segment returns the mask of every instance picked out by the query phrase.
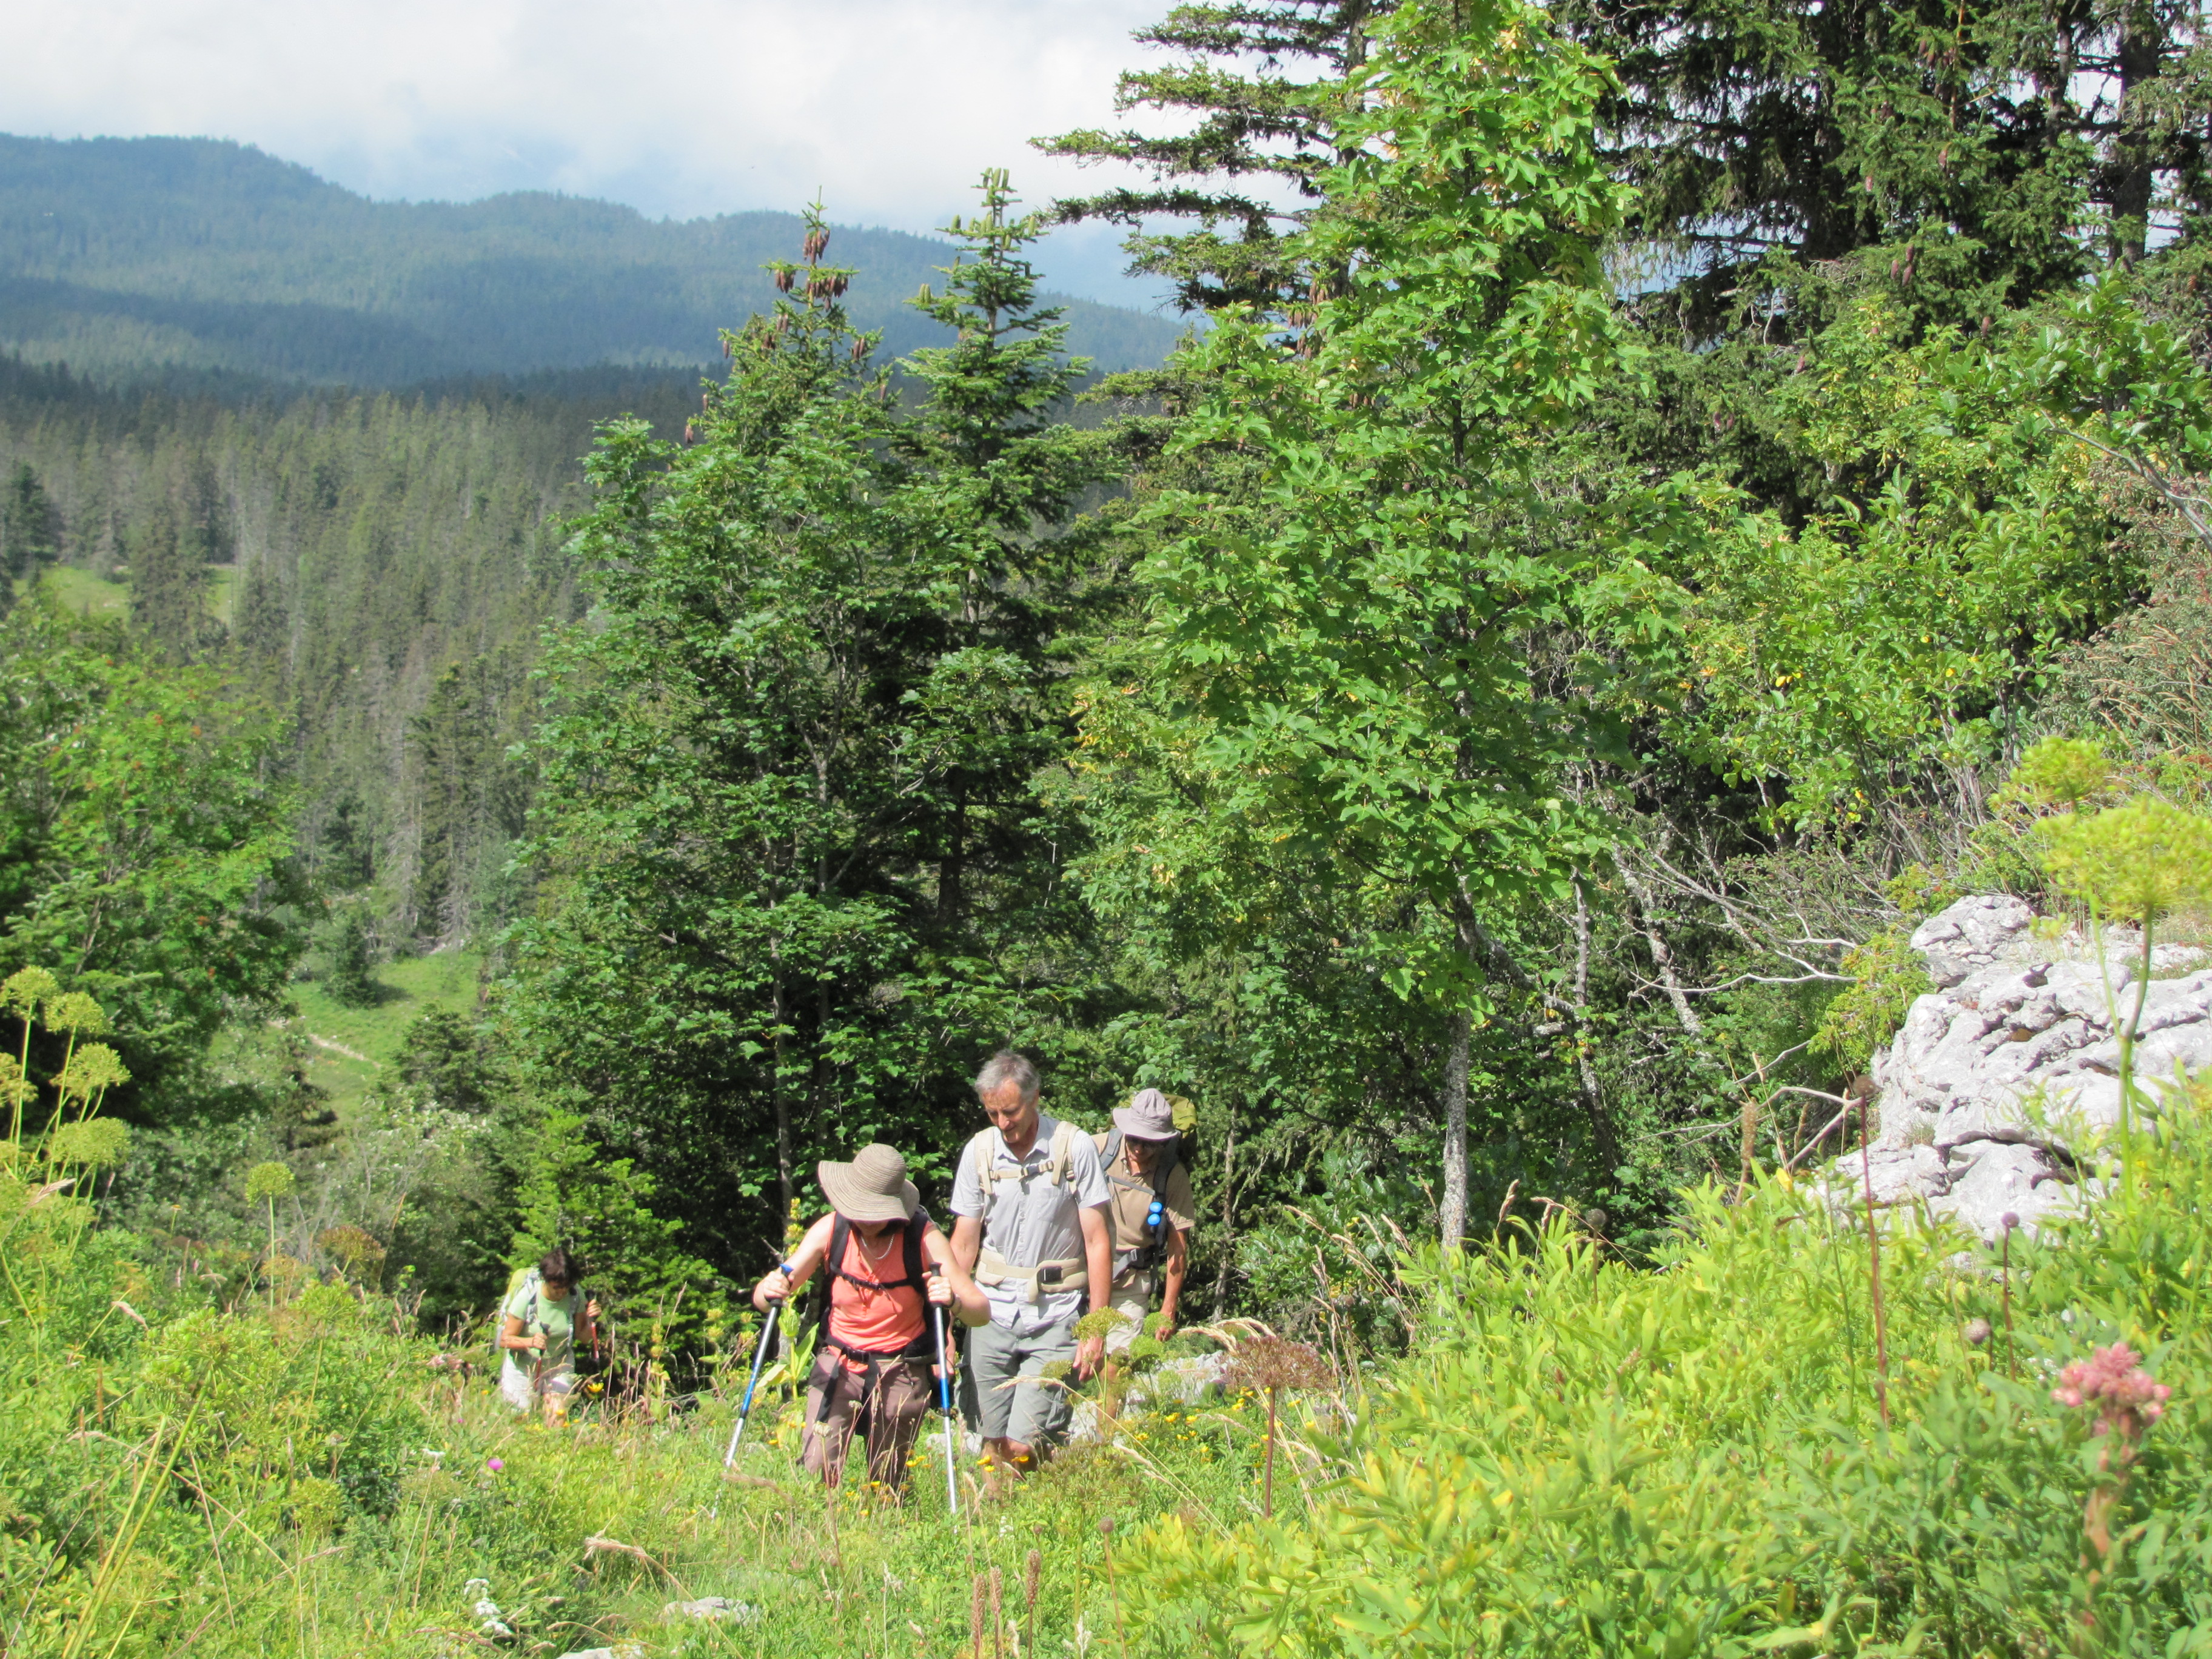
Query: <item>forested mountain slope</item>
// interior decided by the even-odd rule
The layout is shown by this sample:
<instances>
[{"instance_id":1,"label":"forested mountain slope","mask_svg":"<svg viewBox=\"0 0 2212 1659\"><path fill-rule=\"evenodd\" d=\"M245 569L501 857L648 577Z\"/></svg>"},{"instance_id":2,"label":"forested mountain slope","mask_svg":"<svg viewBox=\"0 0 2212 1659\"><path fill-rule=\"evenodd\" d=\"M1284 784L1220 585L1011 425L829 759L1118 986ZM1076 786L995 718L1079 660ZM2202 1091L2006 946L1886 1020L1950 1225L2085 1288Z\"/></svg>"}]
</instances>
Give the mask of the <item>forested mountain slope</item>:
<instances>
[{"instance_id":1,"label":"forested mountain slope","mask_svg":"<svg viewBox=\"0 0 2212 1659\"><path fill-rule=\"evenodd\" d=\"M635 410L673 435L697 405L696 379L683 371L607 371L519 384L492 380L403 392L318 391L246 401L102 391L70 375L0 360L0 477L10 481L0 559L22 581L49 564L76 574L67 592L105 593L173 659L229 661L291 715L290 773L300 792L305 869L333 894L380 889L369 926L373 937L465 934L520 825L527 793L502 756L530 724L527 679L542 626L573 614L563 523L588 501L579 465L598 418Z\"/></svg>"},{"instance_id":2,"label":"forested mountain slope","mask_svg":"<svg viewBox=\"0 0 2212 1659\"><path fill-rule=\"evenodd\" d=\"M139 378L160 369L221 370L287 380L390 386L438 377L617 363L696 366L720 357L717 331L768 305L775 292L763 261L788 255L800 235L794 214L753 211L684 222L657 222L618 204L532 191L468 204L371 202L300 167L234 143L180 138L50 140L0 136L0 345L106 378ZM838 257L858 270L850 301L856 323L883 330L894 353L938 342L941 331L902 303L951 258L947 244L898 231L839 228ZM1070 300L1071 348L1109 369L1158 363L1180 331L1170 319Z\"/></svg>"}]
</instances>

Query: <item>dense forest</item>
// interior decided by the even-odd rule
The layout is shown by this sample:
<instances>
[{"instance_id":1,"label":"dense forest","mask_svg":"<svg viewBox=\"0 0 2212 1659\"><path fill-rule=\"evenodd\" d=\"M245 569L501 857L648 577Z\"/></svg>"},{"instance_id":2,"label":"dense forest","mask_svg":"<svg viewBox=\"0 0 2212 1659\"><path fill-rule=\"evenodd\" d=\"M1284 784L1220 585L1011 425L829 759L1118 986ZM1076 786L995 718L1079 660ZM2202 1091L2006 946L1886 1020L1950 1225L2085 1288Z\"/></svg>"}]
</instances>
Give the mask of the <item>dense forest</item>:
<instances>
[{"instance_id":1,"label":"dense forest","mask_svg":"<svg viewBox=\"0 0 2212 1659\"><path fill-rule=\"evenodd\" d=\"M562 373L382 390L334 357L285 371L364 383L248 395L12 359L1 367L0 1006L10 1011L0 1257L28 1337L0 1346L22 1414L0 1438L0 1577L43 1651L441 1651L653 1628L671 1652L1043 1652L1310 1654L2203 1653L2212 1609L2203 1291L2212 1165L2203 1081L2140 1082L2146 999L2212 942L2212 115L2197 13L2173 6L1269 0L1169 9L1119 92L1131 121L1037 141L1105 168L1098 194L1027 206L994 169L895 325L864 238L808 210L775 225L757 289L684 290L720 331L713 378L605 366L606 340L465 365ZM904 1511L787 1486L799 1409L785 1371L745 1485L714 1470L744 1380L745 1288L821 1207L814 1164L888 1139L933 1205L979 1115L969 1079L1003 1045L1036 1058L1048 1108L1090 1128L1139 1086L1177 1096L1200 1216L1183 1348L1139 1352L1089 1398L1096 1437L948 1550L936 1486ZM1931 984L1914 929L1972 895L2017 898L2023 938L2124 944L2136 1014L2106 1008L2116 1122L2055 1147L2081 1211L1974 1237L1900 1201L1876 1215L1871 1066ZM266 234L294 307L328 304L301 226L392 252L361 314L426 319L441 249L514 251L581 204L374 209L243 151L176 145L175 235L62 234L33 282L191 295ZM469 1389L467 1320L551 1244L585 1254L628 1366L587 1433L532 1441ZM1197 319L1165 360L1084 356L1087 313L1042 294L1030 258L1055 222L1104 217ZM309 1061L336 1041L317 1010L374 1009L427 960L466 964L467 994L392 1032L342 1110ZM1121 1411L1129 1376L1170 1358L1218 1361L1216 1393ZM714 254L757 227L654 227L608 215L606 270L646 235ZM11 167L124 166L127 148L30 147ZM278 179L264 230L204 208ZM2039 1041L1990 1011L1989 1046Z\"/></svg>"},{"instance_id":2,"label":"dense forest","mask_svg":"<svg viewBox=\"0 0 2212 1659\"><path fill-rule=\"evenodd\" d=\"M1349 137L1376 11L1304 3L1235 17L1177 13L1149 36L1191 67L1130 72L1122 98L1196 121L1182 138L1090 130L1042 143L1157 179L1026 216L996 176L893 338L869 326L867 240L809 216L759 278L772 303L727 312L723 380L602 368L392 392L130 392L17 361L0 388L1 543L31 628L127 592L132 672L191 672L269 722L254 750L285 839L246 906L313 981L439 947L489 952L477 1008L429 1061L515 1164L480 1191L468 1273L440 1245L433 1307L460 1308L549 1228L631 1265L638 1292L756 1257L822 1154L882 1134L934 1176L970 1120L963 1078L1004 1042L1038 1053L1060 1107L1086 1119L1145 1082L1197 1101L1201 1279L1216 1309L1310 1304L1302 1212L1374 1212L1454 1238L1517 1189L1604 1209L1624 1241L1658 1237L1682 1179L1729 1164L1745 1084L1832 1091L1863 1067L1908 963L1899 931L1950 893L2023 879L1987 802L2023 746L2049 730L2107 730L2120 753L2194 753L2201 540L2165 434L2193 431L2203 168L2181 22L2146 44L2113 23L1836 21L1783 8L1721 61L1599 9L1559 13L1560 74L1602 88L1577 125L1483 162L1520 206L1494 224L1416 193ZM467 210L370 207L255 155L217 147L21 146L19 173L143 191L193 234L83 234L67 258L185 284L308 222L444 225L398 248L472 247ZM1169 362L1100 383L1025 259L1054 217L1142 220L1132 252L1214 322ZM222 1176L191 1139L301 1110L295 1072L147 1069L121 1097L213 1185L188 1205L222 1227ZM192 219L279 182L270 218ZM234 1007L243 1030L283 1004L283 974ZM1402 279L1462 240L1474 264ZM1436 74L1480 76L1443 44Z\"/></svg>"},{"instance_id":3,"label":"dense forest","mask_svg":"<svg viewBox=\"0 0 2212 1659\"><path fill-rule=\"evenodd\" d=\"M263 380L391 388L441 377L512 374L613 364L694 368L717 357L717 331L773 298L762 264L798 240L796 214L752 211L686 222L656 222L615 204L526 191L469 204L372 202L249 147L205 139L53 140L0 136L0 348L103 380L188 381L222 387ZM841 252L856 266L851 313L898 352L933 341L930 323L902 303L949 255L942 241L884 229L840 228ZM1122 307L1066 300L1073 347L1109 369L1155 365L1173 345L1180 324Z\"/></svg>"}]
</instances>

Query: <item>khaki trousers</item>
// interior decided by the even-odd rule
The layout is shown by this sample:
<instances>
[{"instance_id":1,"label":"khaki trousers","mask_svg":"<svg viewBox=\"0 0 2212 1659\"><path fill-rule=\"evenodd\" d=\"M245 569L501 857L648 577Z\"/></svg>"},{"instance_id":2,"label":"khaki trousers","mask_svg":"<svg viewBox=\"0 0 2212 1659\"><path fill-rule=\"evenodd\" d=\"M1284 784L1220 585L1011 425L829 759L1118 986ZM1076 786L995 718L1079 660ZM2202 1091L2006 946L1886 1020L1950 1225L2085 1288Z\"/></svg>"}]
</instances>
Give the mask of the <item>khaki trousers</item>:
<instances>
[{"instance_id":1,"label":"khaki trousers","mask_svg":"<svg viewBox=\"0 0 2212 1659\"><path fill-rule=\"evenodd\" d=\"M837 1352L826 1347L817 1354L805 1395L806 1424L802 1464L833 1487L839 1486L855 1431L866 1441L866 1479L896 1492L902 1487L908 1459L934 1393L931 1364L927 1359L864 1361L865 1369L848 1369Z\"/></svg>"}]
</instances>

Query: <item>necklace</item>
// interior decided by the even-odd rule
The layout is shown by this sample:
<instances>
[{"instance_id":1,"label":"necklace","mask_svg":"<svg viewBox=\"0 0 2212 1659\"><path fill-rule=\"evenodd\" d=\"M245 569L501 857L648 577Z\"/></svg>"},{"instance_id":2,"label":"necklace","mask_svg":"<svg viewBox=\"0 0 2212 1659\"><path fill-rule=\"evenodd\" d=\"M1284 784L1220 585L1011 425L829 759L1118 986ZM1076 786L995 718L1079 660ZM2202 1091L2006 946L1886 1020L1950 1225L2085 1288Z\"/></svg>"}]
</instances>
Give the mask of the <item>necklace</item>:
<instances>
[{"instance_id":1,"label":"necklace","mask_svg":"<svg viewBox=\"0 0 2212 1659\"><path fill-rule=\"evenodd\" d=\"M855 1234L865 1261L872 1266L879 1263L886 1259L896 1240L895 1233L886 1231L882 1239L881 1248L872 1248L866 1234Z\"/></svg>"}]
</instances>

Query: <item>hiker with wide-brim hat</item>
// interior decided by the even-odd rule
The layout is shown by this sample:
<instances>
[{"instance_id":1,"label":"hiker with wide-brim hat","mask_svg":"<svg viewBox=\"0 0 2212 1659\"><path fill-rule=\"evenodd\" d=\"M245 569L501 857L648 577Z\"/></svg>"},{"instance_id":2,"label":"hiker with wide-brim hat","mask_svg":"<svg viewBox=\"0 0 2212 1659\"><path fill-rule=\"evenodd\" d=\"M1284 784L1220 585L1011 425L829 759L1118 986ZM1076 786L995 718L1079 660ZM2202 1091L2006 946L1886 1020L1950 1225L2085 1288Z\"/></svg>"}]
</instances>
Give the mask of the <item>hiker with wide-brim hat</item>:
<instances>
[{"instance_id":1,"label":"hiker with wide-brim hat","mask_svg":"<svg viewBox=\"0 0 2212 1659\"><path fill-rule=\"evenodd\" d=\"M765 1312L825 1267L830 1280L817 1317L817 1352L807 1385L804 1465L833 1487L838 1485L855 1430L867 1443L867 1479L894 1493L902 1488L908 1454L932 1399L936 1342L929 1304L951 1308L971 1325L988 1320L988 1304L969 1275L953 1261L945 1237L921 1206L900 1152L879 1142L864 1148L850 1163L823 1161L817 1178L832 1209L811 1225L790 1258L764 1277L753 1293L754 1307Z\"/></svg>"},{"instance_id":2,"label":"hiker with wide-brim hat","mask_svg":"<svg viewBox=\"0 0 2212 1659\"><path fill-rule=\"evenodd\" d=\"M1195 1223L1195 1206L1188 1168L1178 1156L1181 1139L1171 1099L1158 1089L1146 1088L1112 1111L1113 1130L1093 1137L1112 1195L1113 1269L1109 1305L1124 1318L1105 1339L1109 1353L1124 1350L1141 1334L1155 1290L1160 1291L1160 1320L1155 1334L1164 1340L1176 1329Z\"/></svg>"}]
</instances>

